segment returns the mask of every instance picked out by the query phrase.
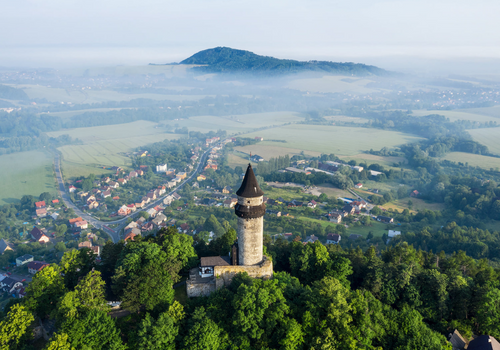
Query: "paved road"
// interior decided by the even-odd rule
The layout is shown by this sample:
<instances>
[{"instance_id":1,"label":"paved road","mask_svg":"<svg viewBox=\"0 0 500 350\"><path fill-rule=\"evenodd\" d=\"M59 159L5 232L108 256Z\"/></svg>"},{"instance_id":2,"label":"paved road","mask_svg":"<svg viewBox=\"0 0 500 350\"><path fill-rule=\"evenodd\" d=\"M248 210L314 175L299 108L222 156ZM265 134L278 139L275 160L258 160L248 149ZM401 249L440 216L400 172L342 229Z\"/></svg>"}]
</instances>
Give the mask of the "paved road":
<instances>
[{"instance_id":1,"label":"paved road","mask_svg":"<svg viewBox=\"0 0 500 350\"><path fill-rule=\"evenodd\" d=\"M126 220L130 217L137 216L138 212L133 213L114 221L101 221L90 215L80 210L71 200L68 193L65 188L63 178L60 169L60 156L57 151L53 150L54 156L54 166L56 178L59 188L59 193L66 206L73 209L76 214L84 219L96 228L100 229L107 233L116 244L120 239L120 231L127 225ZM203 170L203 167L213 146L205 151L200 158L197 166L191 174L172 191L164 195L144 208L142 210L146 210L162 203L165 197L172 194L176 191L180 190L185 184L189 182ZM107 226L113 224L119 224L115 230L110 228Z\"/></svg>"}]
</instances>

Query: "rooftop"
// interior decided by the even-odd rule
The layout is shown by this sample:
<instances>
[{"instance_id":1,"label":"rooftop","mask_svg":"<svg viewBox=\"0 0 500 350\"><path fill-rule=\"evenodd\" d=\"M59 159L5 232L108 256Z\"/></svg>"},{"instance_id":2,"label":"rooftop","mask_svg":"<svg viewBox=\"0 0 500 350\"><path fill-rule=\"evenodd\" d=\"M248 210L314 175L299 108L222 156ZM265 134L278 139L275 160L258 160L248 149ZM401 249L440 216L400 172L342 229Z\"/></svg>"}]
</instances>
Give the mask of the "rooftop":
<instances>
[{"instance_id":1,"label":"rooftop","mask_svg":"<svg viewBox=\"0 0 500 350\"><path fill-rule=\"evenodd\" d=\"M237 195L242 197L249 198L259 197L264 195L264 193L261 189L258 183L252 168L251 164L249 164L244 178L241 185L240 189L236 193Z\"/></svg>"}]
</instances>

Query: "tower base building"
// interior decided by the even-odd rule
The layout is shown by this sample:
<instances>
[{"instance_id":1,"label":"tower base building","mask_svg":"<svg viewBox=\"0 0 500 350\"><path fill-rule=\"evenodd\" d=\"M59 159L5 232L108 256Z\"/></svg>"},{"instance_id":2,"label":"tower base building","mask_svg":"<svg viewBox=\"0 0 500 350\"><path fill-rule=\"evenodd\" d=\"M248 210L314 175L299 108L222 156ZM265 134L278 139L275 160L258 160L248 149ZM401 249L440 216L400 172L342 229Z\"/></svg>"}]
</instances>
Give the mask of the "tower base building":
<instances>
[{"instance_id":1,"label":"tower base building","mask_svg":"<svg viewBox=\"0 0 500 350\"><path fill-rule=\"evenodd\" d=\"M229 285L236 274L246 272L250 277L268 279L273 277L273 262L263 255L263 217L265 213L265 205L263 201L263 192L260 188L250 163L240 188L236 193L238 197L238 202L234 209L238 219L238 227L237 231L238 237L237 245L233 246L230 256L222 257L203 257L198 268L191 269L189 278L186 282L187 293L188 297L205 296L222 287Z\"/></svg>"}]
</instances>

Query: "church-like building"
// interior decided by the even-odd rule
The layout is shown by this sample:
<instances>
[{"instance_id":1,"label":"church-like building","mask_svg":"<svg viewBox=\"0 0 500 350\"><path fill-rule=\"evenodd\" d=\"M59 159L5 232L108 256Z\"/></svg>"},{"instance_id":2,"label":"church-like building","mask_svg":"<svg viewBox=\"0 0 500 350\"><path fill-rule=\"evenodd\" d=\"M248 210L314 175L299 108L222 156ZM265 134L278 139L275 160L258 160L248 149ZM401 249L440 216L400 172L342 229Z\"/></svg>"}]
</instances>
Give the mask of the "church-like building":
<instances>
[{"instance_id":1,"label":"church-like building","mask_svg":"<svg viewBox=\"0 0 500 350\"><path fill-rule=\"evenodd\" d=\"M263 217L265 213L265 205L263 201L263 192L259 186L251 165L249 164L240 188L236 193L238 197L238 201L235 207L235 213L238 217L237 242L232 248L229 256L202 257L199 268L191 269L189 278L186 282L187 293L188 297L205 296L222 287L230 284L232 279L237 273L246 272L251 277L268 279L273 277L273 264L263 253Z\"/></svg>"}]
</instances>

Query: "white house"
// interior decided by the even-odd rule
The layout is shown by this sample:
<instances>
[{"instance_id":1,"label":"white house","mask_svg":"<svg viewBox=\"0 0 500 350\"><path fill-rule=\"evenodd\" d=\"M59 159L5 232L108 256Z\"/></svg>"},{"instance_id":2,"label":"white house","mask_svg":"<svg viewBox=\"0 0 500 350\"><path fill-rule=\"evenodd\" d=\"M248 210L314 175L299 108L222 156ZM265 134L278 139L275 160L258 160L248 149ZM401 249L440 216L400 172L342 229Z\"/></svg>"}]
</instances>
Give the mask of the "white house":
<instances>
[{"instance_id":1,"label":"white house","mask_svg":"<svg viewBox=\"0 0 500 350\"><path fill-rule=\"evenodd\" d=\"M401 231L388 230L390 231L388 231L388 235L387 244L390 240L390 239L396 236L401 235Z\"/></svg>"},{"instance_id":2,"label":"white house","mask_svg":"<svg viewBox=\"0 0 500 350\"><path fill-rule=\"evenodd\" d=\"M157 173L162 172L166 172L167 170L167 164L165 163L166 164L161 164L156 166L156 171Z\"/></svg>"}]
</instances>

